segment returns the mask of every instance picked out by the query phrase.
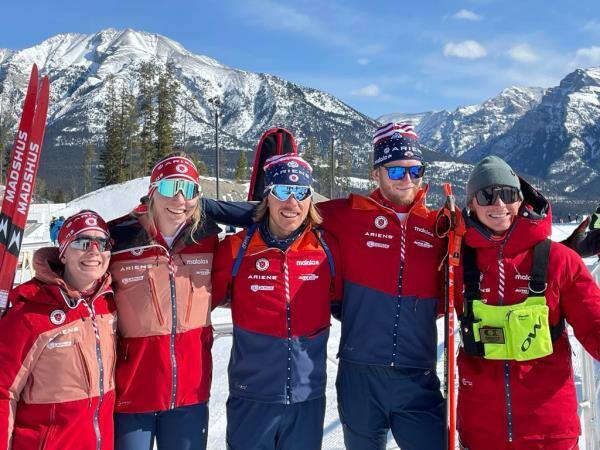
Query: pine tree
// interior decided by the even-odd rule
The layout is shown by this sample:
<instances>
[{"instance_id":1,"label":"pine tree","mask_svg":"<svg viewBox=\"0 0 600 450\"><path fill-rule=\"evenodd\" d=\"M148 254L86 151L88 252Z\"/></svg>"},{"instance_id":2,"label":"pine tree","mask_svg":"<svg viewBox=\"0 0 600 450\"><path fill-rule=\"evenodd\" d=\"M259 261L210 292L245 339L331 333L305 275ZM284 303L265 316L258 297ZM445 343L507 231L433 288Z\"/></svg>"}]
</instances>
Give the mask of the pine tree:
<instances>
[{"instance_id":1,"label":"pine tree","mask_svg":"<svg viewBox=\"0 0 600 450\"><path fill-rule=\"evenodd\" d=\"M123 150L126 158L128 170L125 173L126 179L132 179L138 176L141 171L138 167L139 161L137 157L137 148L138 132L139 128L138 123L138 111L137 113L135 98L131 91L127 89L123 86L121 90L120 101L120 124L123 143Z\"/></svg>"},{"instance_id":2,"label":"pine tree","mask_svg":"<svg viewBox=\"0 0 600 450\"><path fill-rule=\"evenodd\" d=\"M94 145L90 143L86 145L86 150L83 163L82 164L83 182L84 190L84 194L90 192L93 187L93 179L92 175L93 173L92 168L95 157L96 150Z\"/></svg>"},{"instance_id":3,"label":"pine tree","mask_svg":"<svg viewBox=\"0 0 600 450\"><path fill-rule=\"evenodd\" d=\"M244 151L240 151L236 166L235 173L235 179L240 182L247 179L248 169L248 161Z\"/></svg>"},{"instance_id":4,"label":"pine tree","mask_svg":"<svg viewBox=\"0 0 600 450\"><path fill-rule=\"evenodd\" d=\"M347 150L347 146L344 141L340 141L340 151L338 152L339 158L339 163L337 168L336 177L336 181L339 188L339 197L346 197L350 193L351 189L351 179L350 181L352 166L351 155Z\"/></svg>"},{"instance_id":5,"label":"pine tree","mask_svg":"<svg viewBox=\"0 0 600 450\"><path fill-rule=\"evenodd\" d=\"M139 102L139 113L141 124L141 129L139 137L139 146L140 154L138 170L135 176L143 176L148 175L155 156L154 138L155 120L155 106L154 106L156 90L156 85L155 80L156 72L154 64L149 61L141 64L138 70Z\"/></svg>"},{"instance_id":6,"label":"pine tree","mask_svg":"<svg viewBox=\"0 0 600 450\"><path fill-rule=\"evenodd\" d=\"M112 76L108 81L107 90L108 92L106 104L105 145L100 157L100 164L98 181L101 186L105 186L122 182L127 179L128 168L123 131L123 120L122 105L115 86Z\"/></svg>"},{"instance_id":7,"label":"pine tree","mask_svg":"<svg viewBox=\"0 0 600 450\"><path fill-rule=\"evenodd\" d=\"M179 86L175 78L173 63L169 62L166 66L165 70L159 77L157 89L157 110L155 130L156 130L156 151L154 156L153 163L157 161L173 151L174 143L174 125L176 117L176 108Z\"/></svg>"}]
</instances>

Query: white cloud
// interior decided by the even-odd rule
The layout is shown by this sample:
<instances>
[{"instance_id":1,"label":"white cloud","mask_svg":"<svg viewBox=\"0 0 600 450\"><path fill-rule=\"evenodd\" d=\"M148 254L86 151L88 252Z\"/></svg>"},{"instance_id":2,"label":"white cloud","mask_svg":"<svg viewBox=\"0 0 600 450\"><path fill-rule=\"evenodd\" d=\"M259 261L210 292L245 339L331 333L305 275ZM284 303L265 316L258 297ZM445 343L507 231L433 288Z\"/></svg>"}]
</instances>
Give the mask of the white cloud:
<instances>
[{"instance_id":1,"label":"white cloud","mask_svg":"<svg viewBox=\"0 0 600 450\"><path fill-rule=\"evenodd\" d=\"M593 46L586 48L581 48L577 50L573 64L578 68L582 68L596 66L600 65L600 46Z\"/></svg>"},{"instance_id":2,"label":"white cloud","mask_svg":"<svg viewBox=\"0 0 600 450\"><path fill-rule=\"evenodd\" d=\"M600 33L600 21L596 20L590 20L584 25L582 29L585 31L595 33Z\"/></svg>"},{"instance_id":3,"label":"white cloud","mask_svg":"<svg viewBox=\"0 0 600 450\"><path fill-rule=\"evenodd\" d=\"M528 63L532 63L538 61L539 57L530 45L525 43L521 43L512 47L508 51L508 55L514 60L519 62Z\"/></svg>"},{"instance_id":4,"label":"white cloud","mask_svg":"<svg viewBox=\"0 0 600 450\"><path fill-rule=\"evenodd\" d=\"M453 19L460 20L480 21L483 17L469 10L465 9L461 9L450 17Z\"/></svg>"},{"instance_id":5,"label":"white cloud","mask_svg":"<svg viewBox=\"0 0 600 450\"><path fill-rule=\"evenodd\" d=\"M449 57L453 56L454 57L468 59L476 59L484 57L487 55L487 52L483 46L477 42L472 40L467 40L465 41L456 43L452 42L447 43L444 48L444 56Z\"/></svg>"},{"instance_id":6,"label":"white cloud","mask_svg":"<svg viewBox=\"0 0 600 450\"><path fill-rule=\"evenodd\" d=\"M370 62L371 61L367 58L359 58L357 61L358 64L364 66L368 65Z\"/></svg>"},{"instance_id":7,"label":"white cloud","mask_svg":"<svg viewBox=\"0 0 600 450\"><path fill-rule=\"evenodd\" d=\"M351 95L355 96L366 97L379 97L381 94L381 90L379 86L375 84L370 84L358 89L351 92Z\"/></svg>"}]
</instances>

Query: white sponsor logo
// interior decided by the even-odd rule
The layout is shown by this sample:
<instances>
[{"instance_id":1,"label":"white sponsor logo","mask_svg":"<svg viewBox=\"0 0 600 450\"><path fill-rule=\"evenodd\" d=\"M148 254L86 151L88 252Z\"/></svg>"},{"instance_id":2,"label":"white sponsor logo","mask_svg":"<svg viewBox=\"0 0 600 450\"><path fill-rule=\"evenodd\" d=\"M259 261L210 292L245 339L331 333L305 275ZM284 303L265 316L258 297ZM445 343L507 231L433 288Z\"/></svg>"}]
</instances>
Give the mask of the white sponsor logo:
<instances>
[{"instance_id":1,"label":"white sponsor logo","mask_svg":"<svg viewBox=\"0 0 600 450\"><path fill-rule=\"evenodd\" d=\"M131 254L134 256L138 256L142 254L143 253L143 249L141 248L136 248L138 249L134 249L130 250Z\"/></svg>"},{"instance_id":2,"label":"white sponsor logo","mask_svg":"<svg viewBox=\"0 0 600 450\"><path fill-rule=\"evenodd\" d=\"M97 226L97 219L94 217L90 217L85 220L86 225L91 226Z\"/></svg>"},{"instance_id":3,"label":"white sponsor logo","mask_svg":"<svg viewBox=\"0 0 600 450\"><path fill-rule=\"evenodd\" d=\"M388 219L384 216L377 216L374 221L374 225L379 229L384 229L388 224Z\"/></svg>"},{"instance_id":4,"label":"white sponsor logo","mask_svg":"<svg viewBox=\"0 0 600 450\"><path fill-rule=\"evenodd\" d=\"M529 275L524 275L516 274L515 277L516 280L522 280L529 281L531 280L531 276Z\"/></svg>"},{"instance_id":5,"label":"white sponsor logo","mask_svg":"<svg viewBox=\"0 0 600 450\"><path fill-rule=\"evenodd\" d=\"M256 285L251 285L251 289L253 292L264 291L274 291L275 287L271 285L258 285L254 284Z\"/></svg>"},{"instance_id":6,"label":"white sponsor logo","mask_svg":"<svg viewBox=\"0 0 600 450\"><path fill-rule=\"evenodd\" d=\"M247 279L254 280L268 280L272 281L277 280L278 276L276 275L266 275L252 274L248 276Z\"/></svg>"},{"instance_id":7,"label":"white sponsor logo","mask_svg":"<svg viewBox=\"0 0 600 450\"><path fill-rule=\"evenodd\" d=\"M371 241L368 241L367 244L368 247L373 248L375 247L380 248L384 248L386 249L390 247L390 245L389 244Z\"/></svg>"},{"instance_id":8,"label":"white sponsor logo","mask_svg":"<svg viewBox=\"0 0 600 450\"><path fill-rule=\"evenodd\" d=\"M269 261L265 258L261 258L257 260L255 266L257 270L262 271L266 271L269 267Z\"/></svg>"},{"instance_id":9,"label":"white sponsor logo","mask_svg":"<svg viewBox=\"0 0 600 450\"><path fill-rule=\"evenodd\" d=\"M300 260L296 262L297 267L298 266L316 266L320 264L321 263L317 260Z\"/></svg>"},{"instance_id":10,"label":"white sponsor logo","mask_svg":"<svg viewBox=\"0 0 600 450\"><path fill-rule=\"evenodd\" d=\"M525 288L517 288L516 287L515 292L527 295L528 293L529 295L529 289Z\"/></svg>"},{"instance_id":11,"label":"white sponsor logo","mask_svg":"<svg viewBox=\"0 0 600 450\"><path fill-rule=\"evenodd\" d=\"M298 182L299 178L300 177L296 174L290 174L289 176L289 180L292 182Z\"/></svg>"},{"instance_id":12,"label":"white sponsor logo","mask_svg":"<svg viewBox=\"0 0 600 450\"><path fill-rule=\"evenodd\" d=\"M414 230L422 233L427 235L431 237L434 237L433 233L426 229L421 227L416 226L415 225Z\"/></svg>"},{"instance_id":13,"label":"white sponsor logo","mask_svg":"<svg viewBox=\"0 0 600 450\"><path fill-rule=\"evenodd\" d=\"M462 377L461 382L464 386L472 386L473 384L473 382L469 380L465 379L467 378L463 378Z\"/></svg>"},{"instance_id":14,"label":"white sponsor logo","mask_svg":"<svg viewBox=\"0 0 600 450\"><path fill-rule=\"evenodd\" d=\"M59 333L60 335L64 335L72 333L76 333L80 330L79 329L78 327L69 327L71 328L66 328L60 331Z\"/></svg>"},{"instance_id":15,"label":"white sponsor logo","mask_svg":"<svg viewBox=\"0 0 600 450\"><path fill-rule=\"evenodd\" d=\"M63 310L57 309L51 312L49 317L52 324L57 325L62 325L66 320L66 314Z\"/></svg>"},{"instance_id":16,"label":"white sponsor logo","mask_svg":"<svg viewBox=\"0 0 600 450\"><path fill-rule=\"evenodd\" d=\"M122 279L122 283L125 285L129 284L129 283L141 281L145 278L144 277L143 275L139 276L138 276L126 278Z\"/></svg>"},{"instance_id":17,"label":"white sponsor logo","mask_svg":"<svg viewBox=\"0 0 600 450\"><path fill-rule=\"evenodd\" d=\"M182 173L187 173L189 169L188 168L186 165L182 164L177 164L175 168L177 172Z\"/></svg>"},{"instance_id":18,"label":"white sponsor logo","mask_svg":"<svg viewBox=\"0 0 600 450\"><path fill-rule=\"evenodd\" d=\"M301 275L297 278L304 281L313 281L319 278L319 276L315 274L307 274L305 275Z\"/></svg>"},{"instance_id":19,"label":"white sponsor logo","mask_svg":"<svg viewBox=\"0 0 600 450\"><path fill-rule=\"evenodd\" d=\"M195 274L205 276L210 275L211 271L208 269L202 269L200 270L195 272Z\"/></svg>"},{"instance_id":20,"label":"white sponsor logo","mask_svg":"<svg viewBox=\"0 0 600 450\"><path fill-rule=\"evenodd\" d=\"M391 239L390 240L394 238L394 235L388 234L378 233L372 232L368 232L368 231L363 235L365 236L373 238L387 239Z\"/></svg>"},{"instance_id":21,"label":"white sponsor logo","mask_svg":"<svg viewBox=\"0 0 600 450\"><path fill-rule=\"evenodd\" d=\"M150 264L135 264L137 265L124 266L119 270L122 271L133 271L149 269L153 266Z\"/></svg>"},{"instance_id":22,"label":"white sponsor logo","mask_svg":"<svg viewBox=\"0 0 600 450\"><path fill-rule=\"evenodd\" d=\"M298 167L298 163L295 161L291 161L287 163L288 167L294 167L292 168Z\"/></svg>"},{"instance_id":23,"label":"white sponsor logo","mask_svg":"<svg viewBox=\"0 0 600 450\"><path fill-rule=\"evenodd\" d=\"M419 240L414 241L415 246L416 245L423 248L431 248L434 246L430 243L425 241Z\"/></svg>"},{"instance_id":24,"label":"white sponsor logo","mask_svg":"<svg viewBox=\"0 0 600 450\"><path fill-rule=\"evenodd\" d=\"M491 288L481 288L480 291L483 292L487 293L491 292ZM485 302L483 299L482 301L485 303Z\"/></svg>"},{"instance_id":25,"label":"white sponsor logo","mask_svg":"<svg viewBox=\"0 0 600 450\"><path fill-rule=\"evenodd\" d=\"M203 258L198 258L200 259L194 259L186 260L185 263L187 265L193 265L208 264L209 262L208 260Z\"/></svg>"},{"instance_id":26,"label":"white sponsor logo","mask_svg":"<svg viewBox=\"0 0 600 450\"><path fill-rule=\"evenodd\" d=\"M56 342L50 342L47 346L48 349L61 348L69 347L73 345L73 341L69 340L70 341Z\"/></svg>"}]
</instances>

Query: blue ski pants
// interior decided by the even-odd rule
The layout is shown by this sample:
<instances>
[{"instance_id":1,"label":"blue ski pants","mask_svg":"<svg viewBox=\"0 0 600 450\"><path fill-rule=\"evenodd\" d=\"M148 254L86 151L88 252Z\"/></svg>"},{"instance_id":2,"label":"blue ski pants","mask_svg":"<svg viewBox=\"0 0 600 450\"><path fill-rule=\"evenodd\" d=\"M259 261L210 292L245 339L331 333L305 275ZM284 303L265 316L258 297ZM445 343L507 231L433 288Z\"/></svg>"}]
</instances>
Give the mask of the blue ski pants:
<instances>
[{"instance_id":1,"label":"blue ski pants","mask_svg":"<svg viewBox=\"0 0 600 450\"><path fill-rule=\"evenodd\" d=\"M326 401L324 396L319 398L289 405L259 402L230 396L227 402L227 450L321 450Z\"/></svg>"},{"instance_id":2,"label":"blue ski pants","mask_svg":"<svg viewBox=\"0 0 600 450\"><path fill-rule=\"evenodd\" d=\"M208 423L208 409L207 402L199 404L179 407L171 410L146 413L115 413L115 450L152 450L156 438L157 450L205 450L207 445Z\"/></svg>"},{"instance_id":3,"label":"blue ski pants","mask_svg":"<svg viewBox=\"0 0 600 450\"><path fill-rule=\"evenodd\" d=\"M340 361L336 383L338 400L338 409L343 428L345 446L347 450L382 450L386 448L387 434L390 429L397 444L403 450L443 450L445 429L444 418L445 403L440 390L440 382L434 370L377 366L358 364Z\"/></svg>"}]
</instances>

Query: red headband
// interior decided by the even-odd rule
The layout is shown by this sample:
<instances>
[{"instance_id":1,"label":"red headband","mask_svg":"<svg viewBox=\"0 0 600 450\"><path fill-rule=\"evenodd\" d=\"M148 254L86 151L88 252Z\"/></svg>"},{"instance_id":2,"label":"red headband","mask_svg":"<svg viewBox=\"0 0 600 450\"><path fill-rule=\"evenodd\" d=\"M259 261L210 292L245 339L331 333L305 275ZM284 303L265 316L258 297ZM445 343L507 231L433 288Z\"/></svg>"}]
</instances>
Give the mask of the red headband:
<instances>
[{"instance_id":1,"label":"red headband","mask_svg":"<svg viewBox=\"0 0 600 450\"><path fill-rule=\"evenodd\" d=\"M182 179L198 183L199 174L195 165L190 159L182 156L173 156L160 161L155 165L151 172L149 192L148 195L151 196L156 189L156 183L164 179Z\"/></svg>"},{"instance_id":2,"label":"red headband","mask_svg":"<svg viewBox=\"0 0 600 450\"><path fill-rule=\"evenodd\" d=\"M84 211L68 217L60 229L58 237L59 249L59 256L62 256L71 242L80 234L86 231L96 230L102 232L108 237L110 236L108 227L105 221L96 213L92 211Z\"/></svg>"}]
</instances>

